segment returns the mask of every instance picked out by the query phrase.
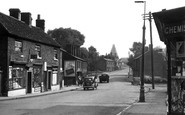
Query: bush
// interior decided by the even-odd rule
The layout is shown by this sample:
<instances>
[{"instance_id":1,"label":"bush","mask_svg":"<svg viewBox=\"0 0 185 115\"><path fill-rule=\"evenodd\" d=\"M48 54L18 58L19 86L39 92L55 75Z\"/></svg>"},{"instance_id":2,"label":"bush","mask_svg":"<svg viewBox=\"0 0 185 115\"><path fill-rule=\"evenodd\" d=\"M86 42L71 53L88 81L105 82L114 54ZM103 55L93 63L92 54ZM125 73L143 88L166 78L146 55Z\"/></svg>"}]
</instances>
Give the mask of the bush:
<instances>
[{"instance_id":1,"label":"bush","mask_svg":"<svg viewBox=\"0 0 185 115\"><path fill-rule=\"evenodd\" d=\"M154 83L167 83L167 79L165 78L163 78L159 76L154 76ZM148 76L145 76L144 78L144 82L147 83L152 83L152 77Z\"/></svg>"}]
</instances>

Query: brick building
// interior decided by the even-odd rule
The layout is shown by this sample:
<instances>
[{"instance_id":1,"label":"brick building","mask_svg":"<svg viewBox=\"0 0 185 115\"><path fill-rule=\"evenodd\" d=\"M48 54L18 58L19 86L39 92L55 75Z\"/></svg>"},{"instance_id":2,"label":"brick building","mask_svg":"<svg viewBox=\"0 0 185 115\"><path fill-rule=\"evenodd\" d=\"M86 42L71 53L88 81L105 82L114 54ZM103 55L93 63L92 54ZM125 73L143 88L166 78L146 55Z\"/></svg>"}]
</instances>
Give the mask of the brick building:
<instances>
[{"instance_id":1,"label":"brick building","mask_svg":"<svg viewBox=\"0 0 185 115\"><path fill-rule=\"evenodd\" d=\"M0 86L0 94L5 96L9 96L22 95L29 93L38 93L43 91L52 90L59 90L61 86L60 87L61 77L60 70L62 67L62 60L61 56L60 47L57 42L48 36L44 31L44 20L40 20L40 15L38 15L38 19L36 21L36 27L32 26L31 23L32 21L31 14L27 12L22 14L19 9L10 9L10 16L0 13L0 56L0 69L2 72L0 80L1 81Z\"/></svg>"},{"instance_id":2,"label":"brick building","mask_svg":"<svg viewBox=\"0 0 185 115\"><path fill-rule=\"evenodd\" d=\"M98 70L103 71L114 71L115 69L116 62L114 60L105 58L100 58L98 61L97 66Z\"/></svg>"},{"instance_id":3,"label":"brick building","mask_svg":"<svg viewBox=\"0 0 185 115\"><path fill-rule=\"evenodd\" d=\"M164 78L168 77L167 76L167 67L166 60L165 56L161 53L163 51L157 52L159 51L154 51L153 54L153 67L154 71L153 71L154 76L160 76ZM146 52L145 51L144 57L145 55L144 60L144 75L146 75L150 76L151 74L151 52L150 50ZM133 76L136 77L140 77L141 75L141 63L142 57L141 55L137 57L134 60L134 67L132 68L133 70Z\"/></svg>"}]
</instances>

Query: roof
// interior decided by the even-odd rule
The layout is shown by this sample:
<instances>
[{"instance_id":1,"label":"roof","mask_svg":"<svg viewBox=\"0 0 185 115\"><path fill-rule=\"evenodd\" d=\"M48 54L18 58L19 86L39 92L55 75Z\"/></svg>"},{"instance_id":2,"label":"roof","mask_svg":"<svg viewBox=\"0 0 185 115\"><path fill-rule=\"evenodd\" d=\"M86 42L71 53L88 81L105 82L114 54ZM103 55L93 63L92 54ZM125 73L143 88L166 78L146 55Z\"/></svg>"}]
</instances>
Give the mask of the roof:
<instances>
[{"instance_id":1,"label":"roof","mask_svg":"<svg viewBox=\"0 0 185 115\"><path fill-rule=\"evenodd\" d=\"M109 61L114 61L112 59L104 58L104 60Z\"/></svg>"},{"instance_id":2,"label":"roof","mask_svg":"<svg viewBox=\"0 0 185 115\"><path fill-rule=\"evenodd\" d=\"M8 34L19 37L23 39L30 40L28 41L33 41L49 45L57 47L60 47L60 45L48 35L41 29L37 27L27 25L27 24L22 21L20 21L17 19L10 16L8 16L0 12L0 26L4 27L4 28Z\"/></svg>"},{"instance_id":3,"label":"roof","mask_svg":"<svg viewBox=\"0 0 185 115\"><path fill-rule=\"evenodd\" d=\"M67 55L67 58L65 60L71 60L72 59L72 60L80 60L84 62L88 62L85 60L79 57L73 55L67 52L67 51L61 48L59 49L62 51ZM68 56L70 56L68 57ZM69 57L71 57L69 58ZM64 55L65 56L65 55ZM65 57L64 57L65 58Z\"/></svg>"},{"instance_id":4,"label":"roof","mask_svg":"<svg viewBox=\"0 0 185 115\"><path fill-rule=\"evenodd\" d=\"M181 7L179 8L168 10L162 10L164 11L152 13L154 19L159 35L161 41L165 42L165 37L166 39L164 32L164 27L171 24L182 23L184 23L185 17L185 7Z\"/></svg>"},{"instance_id":5,"label":"roof","mask_svg":"<svg viewBox=\"0 0 185 115\"><path fill-rule=\"evenodd\" d=\"M140 55L134 58L134 60L138 59L142 57L142 54L140 54ZM149 52L151 51L149 50L145 52L144 51L144 55Z\"/></svg>"}]
</instances>

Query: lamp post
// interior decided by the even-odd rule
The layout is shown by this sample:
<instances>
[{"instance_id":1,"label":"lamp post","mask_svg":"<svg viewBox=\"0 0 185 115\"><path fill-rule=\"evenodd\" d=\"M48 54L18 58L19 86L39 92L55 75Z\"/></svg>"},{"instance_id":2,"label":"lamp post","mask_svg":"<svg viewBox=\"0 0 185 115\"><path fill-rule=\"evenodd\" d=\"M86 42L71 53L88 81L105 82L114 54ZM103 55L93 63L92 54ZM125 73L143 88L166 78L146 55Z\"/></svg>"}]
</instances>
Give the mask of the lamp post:
<instances>
[{"instance_id":1,"label":"lamp post","mask_svg":"<svg viewBox=\"0 0 185 115\"><path fill-rule=\"evenodd\" d=\"M145 102L145 97L144 90L145 92L144 87L144 58L145 44L145 29L146 31L145 21L146 7L146 1L135 1L135 3L144 3L144 18L143 29L142 27L143 31L142 44L142 62L141 66L142 64L141 70L141 74L140 78L141 82L140 89L140 93L139 102Z\"/></svg>"}]
</instances>

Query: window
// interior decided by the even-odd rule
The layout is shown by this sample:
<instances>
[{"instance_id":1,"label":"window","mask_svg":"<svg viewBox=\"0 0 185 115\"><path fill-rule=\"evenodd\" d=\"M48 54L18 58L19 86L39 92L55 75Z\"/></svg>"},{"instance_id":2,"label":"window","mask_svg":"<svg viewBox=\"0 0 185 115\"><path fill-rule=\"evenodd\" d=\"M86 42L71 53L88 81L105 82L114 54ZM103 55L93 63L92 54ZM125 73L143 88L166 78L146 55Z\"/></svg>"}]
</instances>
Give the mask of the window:
<instances>
[{"instance_id":1,"label":"window","mask_svg":"<svg viewBox=\"0 0 185 115\"><path fill-rule=\"evenodd\" d=\"M15 44L15 51L23 52L22 51L23 48L22 47L22 42L21 41L17 41L16 39Z\"/></svg>"},{"instance_id":2,"label":"window","mask_svg":"<svg viewBox=\"0 0 185 115\"><path fill-rule=\"evenodd\" d=\"M41 67L36 67L36 65L33 69L33 87L36 88L36 87L40 87L41 81Z\"/></svg>"},{"instance_id":3,"label":"window","mask_svg":"<svg viewBox=\"0 0 185 115\"><path fill-rule=\"evenodd\" d=\"M35 48L35 49L37 56L38 59L41 58L41 49L40 45L36 45Z\"/></svg>"},{"instance_id":4,"label":"window","mask_svg":"<svg viewBox=\"0 0 185 115\"><path fill-rule=\"evenodd\" d=\"M57 49L54 49L54 60L58 60L58 58Z\"/></svg>"},{"instance_id":5,"label":"window","mask_svg":"<svg viewBox=\"0 0 185 115\"><path fill-rule=\"evenodd\" d=\"M9 89L11 90L16 89L25 88L24 75L25 77L25 69L22 67L11 67L10 65L9 70Z\"/></svg>"}]
</instances>

